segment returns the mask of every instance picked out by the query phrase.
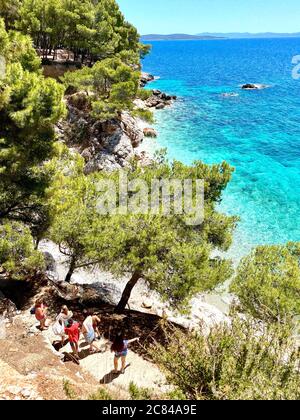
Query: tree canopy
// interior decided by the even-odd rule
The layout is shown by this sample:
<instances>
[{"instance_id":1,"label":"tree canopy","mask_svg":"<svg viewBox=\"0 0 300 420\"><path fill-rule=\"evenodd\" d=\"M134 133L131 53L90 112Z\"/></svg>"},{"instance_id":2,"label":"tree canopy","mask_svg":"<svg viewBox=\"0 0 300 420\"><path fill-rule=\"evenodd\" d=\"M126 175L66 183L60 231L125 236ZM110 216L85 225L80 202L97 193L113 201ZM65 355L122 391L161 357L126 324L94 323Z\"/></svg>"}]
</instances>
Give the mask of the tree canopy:
<instances>
[{"instance_id":1,"label":"tree canopy","mask_svg":"<svg viewBox=\"0 0 300 420\"><path fill-rule=\"evenodd\" d=\"M41 69L41 62L33 47L31 39L19 32L6 30L4 21L0 18L0 53L4 66L4 74L0 74L0 229L1 233L0 264L5 273L16 277L24 275L25 271L36 270L41 266L41 255L34 250L32 233L39 239L48 226L49 220L44 198L45 190L51 181L51 174L46 170L44 162L52 157L54 152L55 134L55 125L65 112L65 107L63 101L64 87L53 80L44 78Z\"/></svg>"},{"instance_id":2,"label":"tree canopy","mask_svg":"<svg viewBox=\"0 0 300 420\"><path fill-rule=\"evenodd\" d=\"M102 121L106 121L117 116L121 111L133 109L133 101L139 93L139 85L140 75L138 71L133 70L131 65L122 61L121 56L117 56L114 58L109 58L98 62L91 68L86 67L81 70L66 73L63 80L67 88L71 87L79 91L84 91L87 93L91 112L92 116Z\"/></svg>"},{"instance_id":3,"label":"tree canopy","mask_svg":"<svg viewBox=\"0 0 300 420\"><path fill-rule=\"evenodd\" d=\"M238 269L237 275L231 286L231 290L240 300L241 310L259 319L269 322L286 322L300 315L300 243L290 243L285 246L281 245L271 246L261 246L253 250L251 254L243 259Z\"/></svg>"},{"instance_id":4,"label":"tree canopy","mask_svg":"<svg viewBox=\"0 0 300 420\"><path fill-rule=\"evenodd\" d=\"M19 13L19 18L16 22L16 27L25 33L31 36L36 47L40 49L43 57L51 55L55 58L57 50L62 48L70 50L73 54L75 61L87 62L92 63L105 58L113 56L122 51L129 51L143 54L148 48L140 44L138 32L135 27L126 21L115 0L23 0Z\"/></svg>"},{"instance_id":5,"label":"tree canopy","mask_svg":"<svg viewBox=\"0 0 300 420\"><path fill-rule=\"evenodd\" d=\"M122 205L118 201L116 213L99 214L97 206L103 193L98 190L99 182L113 181L114 185L119 185L120 173L101 173L84 176L79 173L66 177L59 176L54 185L51 200L55 216L50 232L50 237L64 250L68 250L70 267L68 281L76 268L94 266L109 270L118 277L131 276L117 309L123 310L127 304L133 288L141 277L167 301L177 307L183 306L196 292L214 289L217 285L224 282L232 274L230 262L210 256L214 249L228 249L231 243L231 235L238 219L218 213L215 209L216 202L220 200L222 191L230 180L232 169L225 163L211 167L199 162L189 167L175 161L172 165L167 163L155 164L146 168L137 168L126 172L129 182L138 179L145 181L149 187L152 179L175 179L183 180L187 178L205 180L205 220L200 226L188 226L186 222L187 214L178 215L171 204L171 214L167 217L160 206L156 214L133 212L122 214ZM136 192L135 210L139 205L139 191Z\"/></svg>"},{"instance_id":6,"label":"tree canopy","mask_svg":"<svg viewBox=\"0 0 300 420\"><path fill-rule=\"evenodd\" d=\"M6 64L5 75L0 80L0 174L0 220L12 216L18 217L24 211L36 200L43 196L44 191L49 181L49 177L42 163L53 155L53 145L55 141L55 135L54 124L64 115L65 109L63 101L64 87L51 79L46 79L42 76L40 68L40 61L33 48L30 38L17 32L5 30L3 20L0 20L0 53L5 59Z\"/></svg>"},{"instance_id":7,"label":"tree canopy","mask_svg":"<svg viewBox=\"0 0 300 420\"><path fill-rule=\"evenodd\" d=\"M27 275L35 273L44 267L44 261L42 255L34 249L31 232L29 228L18 222L6 222L1 224L0 225L0 275L10 276L16 279L22 279Z\"/></svg>"},{"instance_id":8,"label":"tree canopy","mask_svg":"<svg viewBox=\"0 0 300 420\"><path fill-rule=\"evenodd\" d=\"M16 20L18 17L19 10L21 3L22 0L0 0L0 15L3 19L7 29L11 29L14 25Z\"/></svg>"}]
</instances>

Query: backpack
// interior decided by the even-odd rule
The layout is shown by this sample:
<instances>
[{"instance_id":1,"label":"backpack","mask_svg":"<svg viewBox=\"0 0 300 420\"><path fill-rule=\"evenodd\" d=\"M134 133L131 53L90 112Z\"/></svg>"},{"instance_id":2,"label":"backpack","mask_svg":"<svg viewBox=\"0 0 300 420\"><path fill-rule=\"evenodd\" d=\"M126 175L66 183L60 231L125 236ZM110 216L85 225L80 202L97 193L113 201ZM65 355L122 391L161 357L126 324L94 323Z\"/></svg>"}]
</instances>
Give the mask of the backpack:
<instances>
[{"instance_id":1,"label":"backpack","mask_svg":"<svg viewBox=\"0 0 300 420\"><path fill-rule=\"evenodd\" d=\"M36 311L36 308L34 307L30 309L30 313L31 315L35 315Z\"/></svg>"}]
</instances>

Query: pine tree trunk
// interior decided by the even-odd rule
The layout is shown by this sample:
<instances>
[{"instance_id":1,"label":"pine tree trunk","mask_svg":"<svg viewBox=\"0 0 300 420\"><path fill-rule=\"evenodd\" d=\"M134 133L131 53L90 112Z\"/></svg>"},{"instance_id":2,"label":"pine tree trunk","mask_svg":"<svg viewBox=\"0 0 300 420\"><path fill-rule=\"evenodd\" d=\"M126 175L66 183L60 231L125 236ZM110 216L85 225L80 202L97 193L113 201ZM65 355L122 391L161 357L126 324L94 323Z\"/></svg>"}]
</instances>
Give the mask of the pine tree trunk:
<instances>
[{"instance_id":1,"label":"pine tree trunk","mask_svg":"<svg viewBox=\"0 0 300 420\"><path fill-rule=\"evenodd\" d=\"M76 268L76 259L74 258L72 258L71 261L69 268L69 270L66 276L65 281L65 282L70 283L71 281L72 276Z\"/></svg>"},{"instance_id":2,"label":"pine tree trunk","mask_svg":"<svg viewBox=\"0 0 300 420\"><path fill-rule=\"evenodd\" d=\"M124 312L129 300L133 289L141 277L141 273L138 271L136 271L126 285L126 286L123 292L121 299L118 304L115 310L116 313L120 313Z\"/></svg>"}]
</instances>

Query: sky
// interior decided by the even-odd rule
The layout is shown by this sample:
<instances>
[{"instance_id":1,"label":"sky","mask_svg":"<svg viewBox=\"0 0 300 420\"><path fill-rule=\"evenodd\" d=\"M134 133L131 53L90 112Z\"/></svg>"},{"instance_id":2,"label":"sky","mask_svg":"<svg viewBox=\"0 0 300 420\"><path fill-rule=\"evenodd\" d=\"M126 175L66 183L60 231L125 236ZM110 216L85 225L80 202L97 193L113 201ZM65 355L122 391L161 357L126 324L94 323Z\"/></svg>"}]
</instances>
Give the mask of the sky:
<instances>
[{"instance_id":1,"label":"sky","mask_svg":"<svg viewBox=\"0 0 300 420\"><path fill-rule=\"evenodd\" d=\"M195 34L205 32L249 32L253 33L264 32L275 32L279 33L300 32L300 0L117 0L127 20L134 24L138 29L141 35L150 34L163 34L180 33Z\"/></svg>"}]
</instances>

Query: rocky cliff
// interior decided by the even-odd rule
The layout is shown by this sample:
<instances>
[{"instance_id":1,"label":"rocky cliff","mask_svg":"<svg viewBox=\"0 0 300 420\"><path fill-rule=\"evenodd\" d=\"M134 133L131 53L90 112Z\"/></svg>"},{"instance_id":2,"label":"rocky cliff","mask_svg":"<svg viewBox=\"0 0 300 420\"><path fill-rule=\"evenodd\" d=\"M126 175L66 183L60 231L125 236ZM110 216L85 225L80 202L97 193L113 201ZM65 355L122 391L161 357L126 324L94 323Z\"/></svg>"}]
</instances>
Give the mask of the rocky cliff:
<instances>
[{"instance_id":1,"label":"rocky cliff","mask_svg":"<svg viewBox=\"0 0 300 420\"><path fill-rule=\"evenodd\" d=\"M99 121L91 117L88 107L88 95L84 92L80 92L66 96L66 101L68 112L67 119L59 123L57 127L57 132L60 139L68 144L68 146L73 147L83 156L86 162L86 173L102 170L116 170L127 166L134 156L143 164L147 164L150 160L144 153L140 153L137 149L143 141L144 137L156 137L156 131L150 127L147 127L147 123L138 118L133 117L129 112L122 112L117 118L104 122ZM175 96L168 95L158 90L153 90L151 95L146 101L138 100L134 102L135 107L140 109L159 110L171 105L176 100ZM143 74L141 84L143 86L149 81L154 80L154 76Z\"/></svg>"}]
</instances>

